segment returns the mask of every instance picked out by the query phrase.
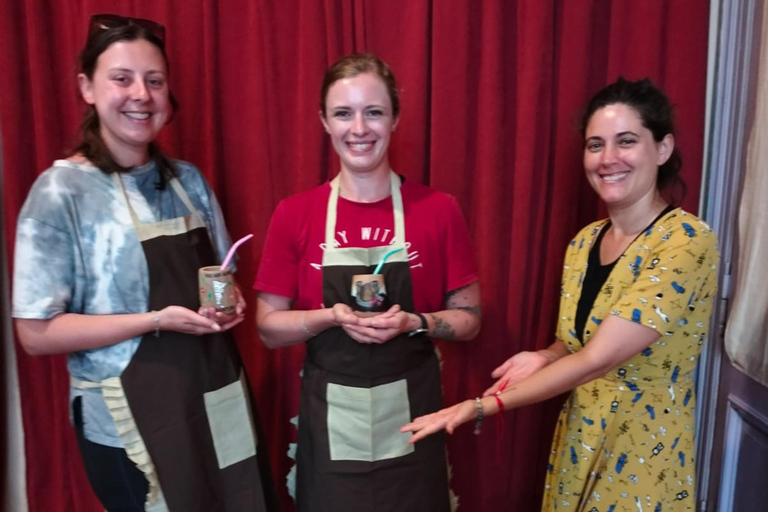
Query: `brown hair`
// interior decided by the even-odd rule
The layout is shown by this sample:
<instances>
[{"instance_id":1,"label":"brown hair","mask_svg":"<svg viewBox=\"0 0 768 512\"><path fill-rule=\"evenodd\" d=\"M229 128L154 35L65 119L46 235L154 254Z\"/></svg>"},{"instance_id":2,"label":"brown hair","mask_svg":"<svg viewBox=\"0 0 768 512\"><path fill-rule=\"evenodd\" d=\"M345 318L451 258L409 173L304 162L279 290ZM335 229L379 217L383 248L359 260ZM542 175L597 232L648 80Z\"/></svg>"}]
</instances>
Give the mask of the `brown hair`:
<instances>
[{"instance_id":1,"label":"brown hair","mask_svg":"<svg viewBox=\"0 0 768 512\"><path fill-rule=\"evenodd\" d=\"M89 36L79 56L80 72L92 81L99 56L113 44L122 41L134 41L142 39L147 41L159 49L168 67L168 61L163 40L143 26L135 24L130 24L93 32ZM131 170L118 164L105 144L100 134L100 121L94 105L89 105L83 117L80 127L80 142L73 152L80 153L103 172L109 174L116 172L127 172ZM149 157L156 162L160 171L160 181L158 187L163 188L168 177L176 174L171 162L154 143L150 141L148 149ZM169 99L174 113L178 109L178 103L169 91Z\"/></svg>"},{"instance_id":2,"label":"brown hair","mask_svg":"<svg viewBox=\"0 0 768 512\"><path fill-rule=\"evenodd\" d=\"M331 85L341 79L354 77L364 73L372 73L379 77L385 84L392 104L393 117L398 117L400 112L399 94L395 77L388 64L372 53L355 53L338 59L326 72L323 81L320 94L320 108L324 118L326 114L326 98Z\"/></svg>"}]
</instances>

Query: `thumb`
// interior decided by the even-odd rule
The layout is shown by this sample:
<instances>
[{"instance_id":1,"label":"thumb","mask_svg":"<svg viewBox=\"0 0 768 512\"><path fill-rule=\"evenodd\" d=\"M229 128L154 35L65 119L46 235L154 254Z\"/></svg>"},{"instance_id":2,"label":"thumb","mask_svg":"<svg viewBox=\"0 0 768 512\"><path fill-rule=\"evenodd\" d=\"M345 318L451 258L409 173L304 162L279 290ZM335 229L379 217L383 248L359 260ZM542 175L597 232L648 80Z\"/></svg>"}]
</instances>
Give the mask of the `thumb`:
<instances>
[{"instance_id":1,"label":"thumb","mask_svg":"<svg viewBox=\"0 0 768 512\"><path fill-rule=\"evenodd\" d=\"M374 318L388 318L393 316L401 310L401 309L400 305L396 304L392 306L387 310L387 311L376 317Z\"/></svg>"}]
</instances>

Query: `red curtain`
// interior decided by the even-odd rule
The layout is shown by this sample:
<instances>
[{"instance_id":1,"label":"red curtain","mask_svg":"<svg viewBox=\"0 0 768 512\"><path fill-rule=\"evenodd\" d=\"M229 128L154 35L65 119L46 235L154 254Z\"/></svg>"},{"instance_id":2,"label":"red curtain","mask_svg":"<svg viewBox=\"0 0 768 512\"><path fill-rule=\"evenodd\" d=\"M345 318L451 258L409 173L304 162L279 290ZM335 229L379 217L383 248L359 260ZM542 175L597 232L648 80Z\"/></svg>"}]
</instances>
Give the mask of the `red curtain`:
<instances>
[{"instance_id":1,"label":"red curtain","mask_svg":"<svg viewBox=\"0 0 768 512\"><path fill-rule=\"evenodd\" d=\"M252 231L256 239L242 247L239 280L247 289L253 280L271 213L278 200L323 182L338 166L318 119L318 95L323 72L337 57L353 51L374 50L392 65L402 87L402 121L392 143L392 167L402 175L456 195L468 220L481 280L484 316L482 333L474 343L440 343L446 403L477 395L491 383L489 371L515 351L542 348L551 342L556 319L562 254L577 229L602 213L583 176L577 123L580 109L591 94L620 75L633 79L648 76L665 90L675 104L688 193L683 205L691 212L697 209L703 141L709 3L693 0L627 2L600 0L385 0L239 0L160 0L153 2L122 0L6 0L0 4L0 69L5 70L0 105L5 165L4 202L10 255L18 212L34 178L73 145L82 109L76 93L75 62L91 13L111 12L154 19L166 24L172 88L183 106L160 140L169 154L198 164L217 192L234 239ZM448 440L453 484L464 512L502 509L537 511L558 400L507 413L502 438L495 420L477 437L466 426ZM63 357L30 357L19 351L18 360L26 441L30 511L100 511L87 483L67 418L67 379ZM287 422L297 411L302 349L265 350L250 319L236 333L257 396L277 484L285 510L293 510L283 479L291 464L285 453L296 432Z\"/></svg>"}]
</instances>

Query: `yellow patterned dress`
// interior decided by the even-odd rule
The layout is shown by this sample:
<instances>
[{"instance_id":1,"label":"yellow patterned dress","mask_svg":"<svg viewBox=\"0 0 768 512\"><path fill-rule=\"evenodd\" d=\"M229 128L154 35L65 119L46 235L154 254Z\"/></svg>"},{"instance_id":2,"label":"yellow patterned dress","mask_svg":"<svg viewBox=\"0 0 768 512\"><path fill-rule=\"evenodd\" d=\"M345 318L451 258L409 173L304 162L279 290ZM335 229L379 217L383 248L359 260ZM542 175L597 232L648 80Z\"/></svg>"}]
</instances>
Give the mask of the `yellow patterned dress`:
<instances>
[{"instance_id":1,"label":"yellow patterned dress","mask_svg":"<svg viewBox=\"0 0 768 512\"><path fill-rule=\"evenodd\" d=\"M587 320L583 338L586 344L605 316L612 314L657 330L661 336L655 343L602 377L575 389L565 404L559 417L551 452L542 510L564 512L667 512L694 511L694 434L695 402L693 372L703 343L707 336L712 305L716 291L718 258L716 236L704 222L678 208L665 214L635 240L620 258L598 294ZM574 321L591 245L607 221L600 221L587 226L571 242L565 255L557 336L573 353L584 347L575 334Z\"/></svg>"}]
</instances>

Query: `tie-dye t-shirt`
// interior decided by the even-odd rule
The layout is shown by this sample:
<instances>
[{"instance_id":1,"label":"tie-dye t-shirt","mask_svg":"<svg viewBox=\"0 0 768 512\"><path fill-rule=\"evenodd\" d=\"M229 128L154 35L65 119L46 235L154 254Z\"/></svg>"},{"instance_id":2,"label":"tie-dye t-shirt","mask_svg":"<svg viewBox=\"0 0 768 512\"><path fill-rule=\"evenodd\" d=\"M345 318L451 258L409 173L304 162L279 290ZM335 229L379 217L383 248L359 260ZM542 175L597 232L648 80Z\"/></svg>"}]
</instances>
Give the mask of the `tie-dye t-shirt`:
<instances>
[{"instance_id":1,"label":"tie-dye t-shirt","mask_svg":"<svg viewBox=\"0 0 768 512\"><path fill-rule=\"evenodd\" d=\"M49 319L61 313L72 313L98 315L147 312L148 306L149 282L147 264L124 195L112 178L95 167L57 159L52 167L40 175L34 184L20 213L16 238L13 295L13 317L24 319ZM157 191L158 172L154 163L149 163L121 176L131 205L143 224L187 215L189 211L170 186ZM68 359L68 371L77 379L94 382L121 375L140 344L141 336L109 346L70 353ZM193 204L206 223L214 247L221 259L231 245L220 208L209 186L196 167L186 162L174 161L178 178ZM99 390L82 391L72 388L71 398L82 395L85 438L104 445L120 447L121 442Z\"/></svg>"}]
</instances>

